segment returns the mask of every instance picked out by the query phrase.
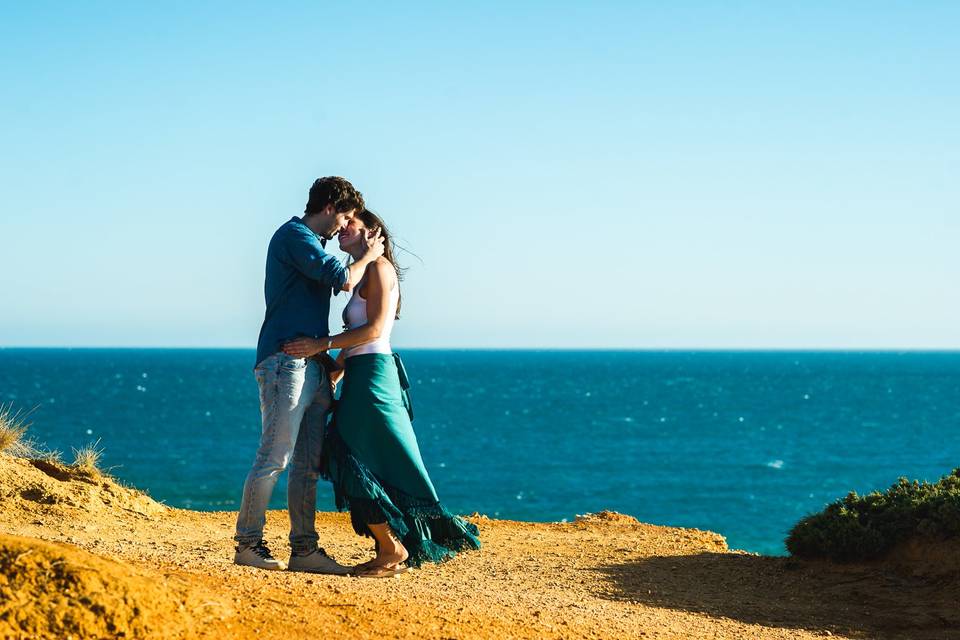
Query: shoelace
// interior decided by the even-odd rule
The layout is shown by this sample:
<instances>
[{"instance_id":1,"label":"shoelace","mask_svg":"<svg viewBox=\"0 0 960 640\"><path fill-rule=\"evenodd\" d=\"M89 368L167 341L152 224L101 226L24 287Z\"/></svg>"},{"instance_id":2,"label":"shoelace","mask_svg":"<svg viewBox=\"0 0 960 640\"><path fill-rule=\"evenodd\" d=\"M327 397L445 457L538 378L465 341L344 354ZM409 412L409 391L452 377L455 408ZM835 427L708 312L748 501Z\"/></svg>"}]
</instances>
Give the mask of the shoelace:
<instances>
[{"instance_id":1,"label":"shoelace","mask_svg":"<svg viewBox=\"0 0 960 640\"><path fill-rule=\"evenodd\" d=\"M255 554L264 559L272 559L272 554L268 547L262 542L252 548L252 550Z\"/></svg>"}]
</instances>

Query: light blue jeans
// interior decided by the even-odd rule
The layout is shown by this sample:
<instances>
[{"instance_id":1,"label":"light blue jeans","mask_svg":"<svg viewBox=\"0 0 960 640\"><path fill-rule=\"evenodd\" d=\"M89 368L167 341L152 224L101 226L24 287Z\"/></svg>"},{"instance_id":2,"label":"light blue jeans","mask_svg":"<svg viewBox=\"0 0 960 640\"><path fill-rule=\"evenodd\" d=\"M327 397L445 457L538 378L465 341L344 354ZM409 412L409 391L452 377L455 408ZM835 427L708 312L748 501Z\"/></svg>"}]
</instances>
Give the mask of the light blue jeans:
<instances>
[{"instance_id":1,"label":"light blue jeans","mask_svg":"<svg viewBox=\"0 0 960 640\"><path fill-rule=\"evenodd\" d=\"M291 357L281 352L267 358L256 367L255 374L259 388L262 425L260 444L252 467L246 478L237 522L235 539L238 544L252 546L262 540L265 523L265 513L279 474L292 462L288 479L288 507L291 525L290 546L295 553L306 552L316 548L318 539L315 527L316 494L324 425L332 404L330 387L324 368L314 361Z\"/></svg>"}]
</instances>

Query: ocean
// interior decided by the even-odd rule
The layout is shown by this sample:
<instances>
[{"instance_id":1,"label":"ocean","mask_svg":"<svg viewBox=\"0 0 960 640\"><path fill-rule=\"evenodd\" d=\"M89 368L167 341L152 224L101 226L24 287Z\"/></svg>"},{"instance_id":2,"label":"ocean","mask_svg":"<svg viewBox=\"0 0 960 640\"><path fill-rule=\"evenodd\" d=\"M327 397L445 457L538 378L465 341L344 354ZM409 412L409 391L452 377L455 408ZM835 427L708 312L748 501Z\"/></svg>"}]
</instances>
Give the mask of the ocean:
<instances>
[{"instance_id":1,"label":"ocean","mask_svg":"<svg viewBox=\"0 0 960 640\"><path fill-rule=\"evenodd\" d=\"M900 476L934 480L960 466L960 352L874 352L498 351L400 350L411 377L416 429L423 456L443 502L453 511L514 520L561 521L605 509L620 511L649 523L707 529L724 534L732 547L768 554L784 554L784 538L795 521L853 490L863 493L888 487ZM71 450L97 440L104 451L103 464L112 474L172 506L204 510L235 510L261 429L251 350L101 349L6 349L0 349L0 402L30 412L31 436L71 458ZM333 510L332 492L321 480L319 508ZM272 508L286 507L283 480L274 493Z\"/></svg>"}]
</instances>

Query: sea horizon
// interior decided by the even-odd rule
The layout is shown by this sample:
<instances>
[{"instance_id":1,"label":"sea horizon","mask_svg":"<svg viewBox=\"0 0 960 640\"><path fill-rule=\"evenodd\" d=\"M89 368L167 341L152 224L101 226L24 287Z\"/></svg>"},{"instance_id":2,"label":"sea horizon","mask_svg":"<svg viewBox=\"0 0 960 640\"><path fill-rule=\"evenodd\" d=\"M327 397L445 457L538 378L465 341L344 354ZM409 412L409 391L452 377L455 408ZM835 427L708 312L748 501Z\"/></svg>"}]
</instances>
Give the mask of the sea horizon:
<instances>
[{"instance_id":1,"label":"sea horizon","mask_svg":"<svg viewBox=\"0 0 960 640\"><path fill-rule=\"evenodd\" d=\"M746 353L915 353L960 353L960 347L535 347L430 346L394 346L395 351L470 351L493 352L509 351L532 352L630 352L651 353L670 352L709 353L713 352ZM4 346L0 345L0 350L172 350L195 351L212 350L235 351L256 351L256 346L226 346L222 345L202 346L166 346L150 345L146 346L84 345L69 346L53 345L20 345Z\"/></svg>"}]
</instances>

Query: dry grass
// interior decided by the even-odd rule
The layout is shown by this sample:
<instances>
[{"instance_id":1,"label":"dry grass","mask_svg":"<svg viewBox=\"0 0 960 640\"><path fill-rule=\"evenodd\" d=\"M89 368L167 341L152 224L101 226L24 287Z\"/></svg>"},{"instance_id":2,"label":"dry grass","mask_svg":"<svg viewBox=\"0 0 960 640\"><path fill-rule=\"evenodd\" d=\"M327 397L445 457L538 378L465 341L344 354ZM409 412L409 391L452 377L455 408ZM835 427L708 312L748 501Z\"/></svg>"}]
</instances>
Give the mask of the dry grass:
<instances>
[{"instance_id":1,"label":"dry grass","mask_svg":"<svg viewBox=\"0 0 960 640\"><path fill-rule=\"evenodd\" d=\"M36 459L50 463L63 464L63 453L58 450L48 450L44 449L37 452Z\"/></svg>"},{"instance_id":2,"label":"dry grass","mask_svg":"<svg viewBox=\"0 0 960 640\"><path fill-rule=\"evenodd\" d=\"M73 449L74 458L73 465L76 469L95 475L102 473L99 464L103 454L103 450L100 446L100 439L95 442L84 446L79 449Z\"/></svg>"},{"instance_id":3,"label":"dry grass","mask_svg":"<svg viewBox=\"0 0 960 640\"><path fill-rule=\"evenodd\" d=\"M0 404L0 453L23 459L39 460L51 463L63 464L63 455L61 451L48 449L26 436L30 424L26 420L30 413L13 409L12 404ZM72 466L77 470L92 475L102 475L103 471L99 467L103 452L99 440L78 449L73 449L74 459Z\"/></svg>"},{"instance_id":4,"label":"dry grass","mask_svg":"<svg viewBox=\"0 0 960 640\"><path fill-rule=\"evenodd\" d=\"M11 404L0 404L0 453L6 453L15 457L28 458L36 456L38 452L37 445L25 436L29 425L25 420L27 416L22 410L14 411Z\"/></svg>"}]
</instances>

